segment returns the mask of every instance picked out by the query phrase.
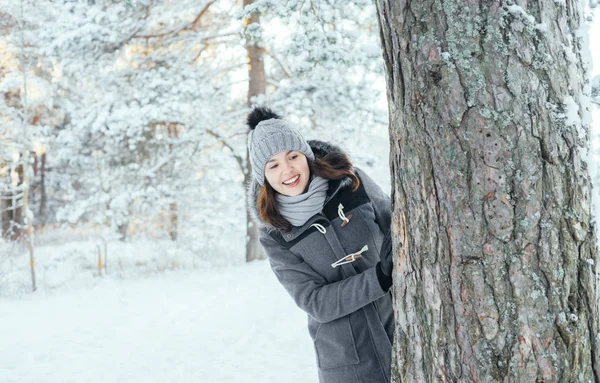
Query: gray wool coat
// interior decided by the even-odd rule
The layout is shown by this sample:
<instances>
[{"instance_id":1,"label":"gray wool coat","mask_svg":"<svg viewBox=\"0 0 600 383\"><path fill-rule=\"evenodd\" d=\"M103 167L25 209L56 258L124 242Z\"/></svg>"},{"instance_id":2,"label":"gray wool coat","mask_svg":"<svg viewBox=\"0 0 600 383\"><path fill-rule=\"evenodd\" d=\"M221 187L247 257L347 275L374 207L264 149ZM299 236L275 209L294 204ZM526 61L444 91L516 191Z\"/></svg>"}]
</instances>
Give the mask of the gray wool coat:
<instances>
[{"instance_id":1,"label":"gray wool coat","mask_svg":"<svg viewBox=\"0 0 600 383\"><path fill-rule=\"evenodd\" d=\"M390 198L361 170L354 169L360 181L360 188L353 193L350 179L329 181L329 188L322 212L314 216L300 227L295 227L289 232L283 232L263 222L254 214L260 225L260 240L275 275L300 308L308 314L308 331L314 343L320 383L389 383L394 323L390 292L383 291L378 280L375 267L379 259L379 252L385 232L390 228L391 216ZM322 141L308 141L318 159L330 152L341 151L335 147ZM331 264L350 254L360 251L366 244L369 248L354 261L334 268ZM250 205L255 207L259 184L254 183L249 190ZM350 220L342 226L344 216Z\"/></svg>"}]
</instances>

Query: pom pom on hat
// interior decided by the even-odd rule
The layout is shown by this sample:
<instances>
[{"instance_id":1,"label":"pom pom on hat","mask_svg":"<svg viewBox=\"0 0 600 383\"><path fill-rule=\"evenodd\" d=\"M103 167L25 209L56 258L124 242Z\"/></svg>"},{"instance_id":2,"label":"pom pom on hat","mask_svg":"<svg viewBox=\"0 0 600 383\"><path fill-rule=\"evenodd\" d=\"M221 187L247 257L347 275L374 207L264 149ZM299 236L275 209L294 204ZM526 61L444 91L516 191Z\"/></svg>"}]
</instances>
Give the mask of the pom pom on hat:
<instances>
[{"instance_id":1,"label":"pom pom on hat","mask_svg":"<svg viewBox=\"0 0 600 383\"><path fill-rule=\"evenodd\" d=\"M267 107L255 107L248 115L246 122L250 130L254 130L259 123L271 119L281 119L281 117L277 114Z\"/></svg>"}]
</instances>

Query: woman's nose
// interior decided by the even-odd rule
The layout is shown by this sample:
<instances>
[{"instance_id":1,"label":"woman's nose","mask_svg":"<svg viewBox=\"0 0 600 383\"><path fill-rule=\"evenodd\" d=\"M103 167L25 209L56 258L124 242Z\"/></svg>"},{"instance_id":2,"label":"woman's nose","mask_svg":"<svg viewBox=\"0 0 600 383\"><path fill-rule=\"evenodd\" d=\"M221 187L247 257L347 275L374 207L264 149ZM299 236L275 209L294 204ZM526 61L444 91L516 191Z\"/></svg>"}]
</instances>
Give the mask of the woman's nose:
<instances>
[{"instance_id":1,"label":"woman's nose","mask_svg":"<svg viewBox=\"0 0 600 383\"><path fill-rule=\"evenodd\" d=\"M290 164L287 161L282 163L282 171L284 174L292 170L292 168Z\"/></svg>"}]
</instances>

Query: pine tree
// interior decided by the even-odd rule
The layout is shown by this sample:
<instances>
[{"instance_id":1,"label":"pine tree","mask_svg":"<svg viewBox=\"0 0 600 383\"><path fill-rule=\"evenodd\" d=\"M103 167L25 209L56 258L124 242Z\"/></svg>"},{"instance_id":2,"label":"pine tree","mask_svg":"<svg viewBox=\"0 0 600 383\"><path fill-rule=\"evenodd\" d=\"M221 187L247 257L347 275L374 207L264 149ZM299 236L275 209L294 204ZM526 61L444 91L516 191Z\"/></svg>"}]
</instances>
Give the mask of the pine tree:
<instances>
[{"instance_id":1,"label":"pine tree","mask_svg":"<svg viewBox=\"0 0 600 383\"><path fill-rule=\"evenodd\" d=\"M533 1L524 6L509 2L462 2L433 0L417 2L377 1L387 78L392 149L394 222L396 343L394 352L393 381L460 381L579 382L600 381L599 314L594 270L599 260L590 208L590 183L585 158L589 137L589 104L588 63L582 54L584 17L581 2Z\"/></svg>"}]
</instances>

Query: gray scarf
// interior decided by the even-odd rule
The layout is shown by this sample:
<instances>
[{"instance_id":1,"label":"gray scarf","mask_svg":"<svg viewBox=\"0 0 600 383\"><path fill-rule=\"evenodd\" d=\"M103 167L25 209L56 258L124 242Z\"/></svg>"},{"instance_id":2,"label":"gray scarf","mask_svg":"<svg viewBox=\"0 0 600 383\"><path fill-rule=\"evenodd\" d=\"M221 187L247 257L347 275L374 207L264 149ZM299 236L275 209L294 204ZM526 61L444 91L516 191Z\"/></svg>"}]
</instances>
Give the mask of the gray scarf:
<instances>
[{"instance_id":1,"label":"gray scarf","mask_svg":"<svg viewBox=\"0 0 600 383\"><path fill-rule=\"evenodd\" d=\"M315 175L312 178L307 191L297 196L288 196L277 193L276 198L277 204L281 215L294 226L301 226L313 216L322 210L327 195L328 185L328 180Z\"/></svg>"}]
</instances>

